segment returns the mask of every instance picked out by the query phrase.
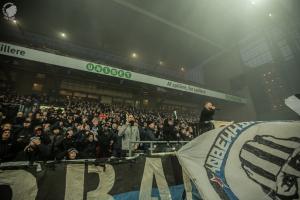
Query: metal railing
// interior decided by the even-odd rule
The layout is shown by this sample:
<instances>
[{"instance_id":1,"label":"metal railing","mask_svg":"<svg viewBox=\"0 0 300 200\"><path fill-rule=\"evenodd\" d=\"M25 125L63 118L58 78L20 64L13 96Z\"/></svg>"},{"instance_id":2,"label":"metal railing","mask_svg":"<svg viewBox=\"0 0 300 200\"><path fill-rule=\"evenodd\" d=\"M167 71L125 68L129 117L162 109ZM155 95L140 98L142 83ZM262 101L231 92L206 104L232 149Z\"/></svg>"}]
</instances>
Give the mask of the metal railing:
<instances>
[{"instance_id":1,"label":"metal railing","mask_svg":"<svg viewBox=\"0 0 300 200\"><path fill-rule=\"evenodd\" d=\"M147 149L150 151L150 155L154 155L153 154L154 149L155 151L154 144L180 144L182 145L187 143L191 141L129 141L129 157L133 156L132 155L133 149L132 151L131 145L134 144L150 144L150 147Z\"/></svg>"}]
</instances>

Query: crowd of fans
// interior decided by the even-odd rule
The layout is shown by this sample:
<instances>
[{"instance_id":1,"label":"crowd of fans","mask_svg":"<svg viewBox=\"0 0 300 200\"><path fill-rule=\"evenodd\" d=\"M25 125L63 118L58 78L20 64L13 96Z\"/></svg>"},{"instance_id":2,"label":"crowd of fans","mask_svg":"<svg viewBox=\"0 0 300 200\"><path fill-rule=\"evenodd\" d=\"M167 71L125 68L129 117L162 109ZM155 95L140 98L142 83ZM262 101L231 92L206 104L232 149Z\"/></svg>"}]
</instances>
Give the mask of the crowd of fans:
<instances>
[{"instance_id":1,"label":"crowd of fans","mask_svg":"<svg viewBox=\"0 0 300 200\"><path fill-rule=\"evenodd\" d=\"M83 159L119 157L126 156L129 150L136 151L143 151L147 152L149 149L149 144L135 143L129 143L129 141L172 141L191 140L194 136L194 131L191 125L193 120L191 116L187 119L180 118L176 119L171 113L137 109L130 106L120 105L109 105L103 104L98 101L72 97L66 97L59 99L50 100L48 96L19 96L14 93L6 93L0 94L0 102L1 106L0 115L1 132L0 145L0 162L29 160L30 161L42 160Z\"/></svg>"}]
</instances>

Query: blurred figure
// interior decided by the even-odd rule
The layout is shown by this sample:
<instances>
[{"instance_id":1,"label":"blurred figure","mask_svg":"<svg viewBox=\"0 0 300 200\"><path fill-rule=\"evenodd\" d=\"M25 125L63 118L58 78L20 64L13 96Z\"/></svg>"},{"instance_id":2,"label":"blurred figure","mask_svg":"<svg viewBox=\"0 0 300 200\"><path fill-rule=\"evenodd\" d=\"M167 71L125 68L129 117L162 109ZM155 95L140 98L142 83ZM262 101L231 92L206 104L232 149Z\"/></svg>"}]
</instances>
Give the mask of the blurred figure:
<instances>
[{"instance_id":1,"label":"blurred figure","mask_svg":"<svg viewBox=\"0 0 300 200\"><path fill-rule=\"evenodd\" d=\"M23 115L23 112L18 112L13 124L16 126L22 126L24 121L25 121L25 119Z\"/></svg>"},{"instance_id":2,"label":"blurred figure","mask_svg":"<svg viewBox=\"0 0 300 200\"><path fill-rule=\"evenodd\" d=\"M55 127L53 127L52 131L49 136L51 141L50 145L51 157L53 159L57 158L57 154L58 156L61 152L60 149L60 145L64 139L61 128L57 126Z\"/></svg>"},{"instance_id":3,"label":"blurred figure","mask_svg":"<svg viewBox=\"0 0 300 200\"><path fill-rule=\"evenodd\" d=\"M5 129L1 131L0 146L0 162L14 161L13 160L16 155L16 144L14 143L9 129Z\"/></svg>"},{"instance_id":4,"label":"blurred figure","mask_svg":"<svg viewBox=\"0 0 300 200\"><path fill-rule=\"evenodd\" d=\"M193 139L194 138L193 135L193 129L190 127L185 128L187 129L182 129L181 132L181 136L182 140L187 141L189 141Z\"/></svg>"},{"instance_id":5,"label":"blurred figure","mask_svg":"<svg viewBox=\"0 0 300 200\"><path fill-rule=\"evenodd\" d=\"M213 120L213 116L215 112L216 107L210 102L205 102L200 116L200 120L199 124L201 132L202 133L206 132L210 130L214 129L214 126L212 122L211 121Z\"/></svg>"},{"instance_id":6,"label":"blurred figure","mask_svg":"<svg viewBox=\"0 0 300 200\"><path fill-rule=\"evenodd\" d=\"M118 128L119 128L117 124L118 123L113 123L112 126L112 131L111 129L112 137L112 156L117 157L121 157L122 149L122 137L118 135Z\"/></svg>"},{"instance_id":7,"label":"blurred figure","mask_svg":"<svg viewBox=\"0 0 300 200\"><path fill-rule=\"evenodd\" d=\"M49 135L45 134L43 129L42 126L36 126L34 129L34 135L35 137L39 137L42 143L46 145L50 144L51 143L51 139L50 139Z\"/></svg>"},{"instance_id":8,"label":"blurred figure","mask_svg":"<svg viewBox=\"0 0 300 200\"><path fill-rule=\"evenodd\" d=\"M95 136L93 132L89 132L86 139L81 145L81 147L82 151L80 151L81 153L81 158L86 158L84 159L92 158L96 158L96 150L98 143L99 142L95 141Z\"/></svg>"},{"instance_id":9,"label":"blurred figure","mask_svg":"<svg viewBox=\"0 0 300 200\"><path fill-rule=\"evenodd\" d=\"M11 130L12 129L12 125L9 123L7 122L3 124L2 123L1 128L3 130Z\"/></svg>"},{"instance_id":10,"label":"blurred figure","mask_svg":"<svg viewBox=\"0 0 300 200\"><path fill-rule=\"evenodd\" d=\"M113 141L113 135L109 129L109 124L106 123L103 128L103 129L102 133L98 136L99 140L100 148L100 158L107 158L111 156Z\"/></svg>"},{"instance_id":11,"label":"blurred figure","mask_svg":"<svg viewBox=\"0 0 300 200\"><path fill-rule=\"evenodd\" d=\"M165 119L163 128L163 132L164 140L169 141L176 140L176 133L174 125L174 120L171 118L167 118L169 119Z\"/></svg>"},{"instance_id":12,"label":"blurred figure","mask_svg":"<svg viewBox=\"0 0 300 200\"><path fill-rule=\"evenodd\" d=\"M26 119L23 123L23 126L17 130L14 137L19 148L24 149L27 144L29 143L30 139L33 135L33 130L31 126L31 122L27 120Z\"/></svg>"}]
</instances>

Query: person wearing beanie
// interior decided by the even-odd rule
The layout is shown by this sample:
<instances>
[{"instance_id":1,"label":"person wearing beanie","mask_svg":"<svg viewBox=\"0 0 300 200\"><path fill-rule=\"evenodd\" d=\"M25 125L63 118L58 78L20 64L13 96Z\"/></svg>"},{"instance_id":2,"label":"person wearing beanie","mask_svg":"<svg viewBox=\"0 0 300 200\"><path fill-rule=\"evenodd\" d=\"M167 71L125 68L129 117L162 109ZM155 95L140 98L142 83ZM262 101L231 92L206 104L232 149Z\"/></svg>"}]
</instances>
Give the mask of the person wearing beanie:
<instances>
[{"instance_id":1,"label":"person wearing beanie","mask_svg":"<svg viewBox=\"0 0 300 200\"><path fill-rule=\"evenodd\" d=\"M48 145L42 143L40 137L35 136L30 138L30 143L25 147L24 151L28 159L28 161L32 162L37 161L45 161L49 158L50 154L50 150Z\"/></svg>"},{"instance_id":2,"label":"person wearing beanie","mask_svg":"<svg viewBox=\"0 0 300 200\"><path fill-rule=\"evenodd\" d=\"M67 160L73 160L78 159L78 155L79 153L76 148L71 148L67 150L67 155L66 156Z\"/></svg>"}]
</instances>

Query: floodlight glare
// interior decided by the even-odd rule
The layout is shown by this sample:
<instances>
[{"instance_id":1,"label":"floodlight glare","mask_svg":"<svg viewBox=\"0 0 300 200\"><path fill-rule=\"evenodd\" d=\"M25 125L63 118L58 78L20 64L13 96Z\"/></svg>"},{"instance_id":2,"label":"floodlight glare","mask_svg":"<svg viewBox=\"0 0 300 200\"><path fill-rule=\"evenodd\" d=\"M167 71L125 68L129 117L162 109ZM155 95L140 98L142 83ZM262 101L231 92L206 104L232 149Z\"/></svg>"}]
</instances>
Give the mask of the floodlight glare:
<instances>
[{"instance_id":1,"label":"floodlight glare","mask_svg":"<svg viewBox=\"0 0 300 200\"><path fill-rule=\"evenodd\" d=\"M61 37L65 38L66 36L66 34L64 33L59 34L61 35Z\"/></svg>"},{"instance_id":2,"label":"floodlight glare","mask_svg":"<svg viewBox=\"0 0 300 200\"><path fill-rule=\"evenodd\" d=\"M131 57L132 55L132 58L137 58L137 54L136 53L132 53Z\"/></svg>"}]
</instances>

